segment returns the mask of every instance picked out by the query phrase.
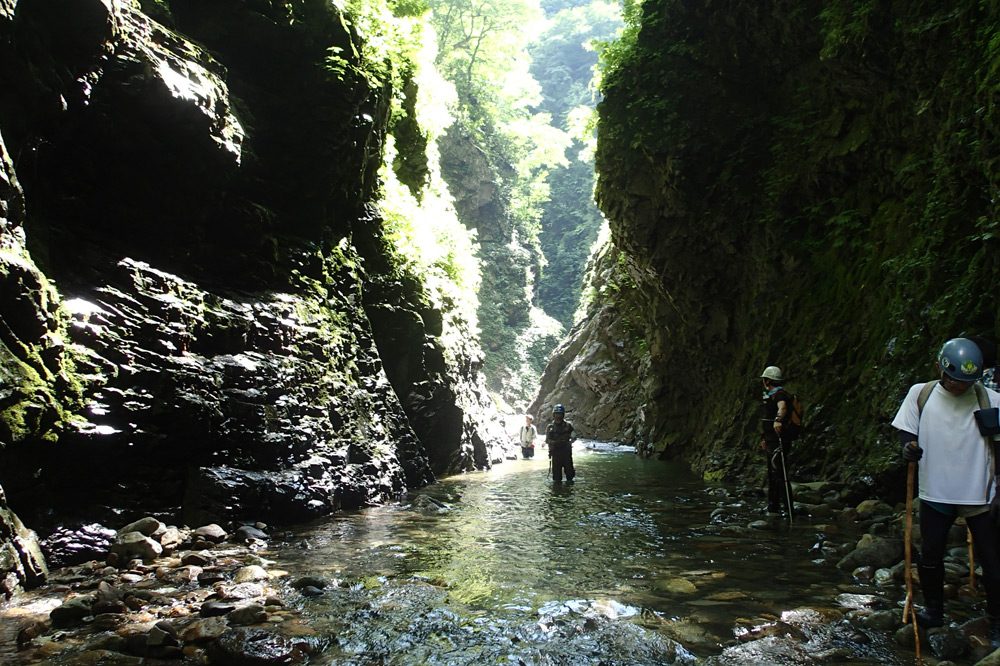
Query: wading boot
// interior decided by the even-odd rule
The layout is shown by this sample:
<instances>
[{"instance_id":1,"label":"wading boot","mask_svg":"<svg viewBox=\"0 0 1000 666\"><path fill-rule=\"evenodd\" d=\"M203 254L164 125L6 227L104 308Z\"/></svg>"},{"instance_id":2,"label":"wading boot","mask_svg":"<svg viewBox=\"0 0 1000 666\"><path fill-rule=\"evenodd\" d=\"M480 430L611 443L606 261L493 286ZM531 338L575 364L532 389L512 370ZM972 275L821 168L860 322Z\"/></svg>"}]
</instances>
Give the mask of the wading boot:
<instances>
[{"instance_id":1,"label":"wading boot","mask_svg":"<svg viewBox=\"0 0 1000 666\"><path fill-rule=\"evenodd\" d=\"M939 627L944 625L944 592L943 588L944 580L944 565L930 566L922 564L918 566L919 577L924 599L924 608L915 614L918 625L925 628Z\"/></svg>"}]
</instances>

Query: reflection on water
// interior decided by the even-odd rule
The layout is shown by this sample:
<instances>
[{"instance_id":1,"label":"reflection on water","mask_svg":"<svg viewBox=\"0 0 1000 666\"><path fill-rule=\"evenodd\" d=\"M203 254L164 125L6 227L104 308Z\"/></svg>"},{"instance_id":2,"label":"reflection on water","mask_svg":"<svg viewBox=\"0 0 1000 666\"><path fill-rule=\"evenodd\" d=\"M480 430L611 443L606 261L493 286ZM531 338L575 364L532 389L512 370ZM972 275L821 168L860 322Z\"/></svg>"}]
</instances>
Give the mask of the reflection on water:
<instances>
[{"instance_id":1,"label":"reflection on water","mask_svg":"<svg viewBox=\"0 0 1000 666\"><path fill-rule=\"evenodd\" d=\"M337 516L298 532L303 548L278 551L282 567L298 574L322 574L345 583L321 598L302 602L319 629L337 635L339 648L327 663L472 663L482 659L531 663L665 663L715 655L761 622L813 627L810 617L782 616L805 607L819 609L835 607L838 589L851 581L828 563L813 562L808 554L817 532L804 520L793 529L777 523L767 531L737 529L712 521L709 514L719 507L744 516L736 525L747 525L756 509L721 488L709 488L680 465L637 458L627 447L577 442L575 485L554 485L547 477L547 458L506 462L490 471L447 478L398 505ZM897 659L879 636L866 645L851 648L859 662L894 663ZM826 642L842 640L831 633Z\"/></svg>"}]
</instances>

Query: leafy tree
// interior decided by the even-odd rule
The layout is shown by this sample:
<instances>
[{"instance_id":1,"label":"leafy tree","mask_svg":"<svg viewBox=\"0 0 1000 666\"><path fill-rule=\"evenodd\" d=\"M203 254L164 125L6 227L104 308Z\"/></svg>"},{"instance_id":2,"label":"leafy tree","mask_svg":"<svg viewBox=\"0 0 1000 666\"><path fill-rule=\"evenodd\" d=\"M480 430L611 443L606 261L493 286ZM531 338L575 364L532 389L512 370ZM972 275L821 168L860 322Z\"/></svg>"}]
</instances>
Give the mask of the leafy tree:
<instances>
[{"instance_id":1,"label":"leafy tree","mask_svg":"<svg viewBox=\"0 0 1000 666\"><path fill-rule=\"evenodd\" d=\"M573 159L552 169L548 179L551 198L542 206L542 228L540 240L547 264L539 280L539 302L547 312L568 327L578 307L586 263L602 222L602 217L593 200L594 170L592 151L592 123L580 122L580 117L590 115L597 100L593 80L598 58L597 45L610 39L621 29L622 21L617 3L604 0L575 1L547 2L546 8L558 9L549 18L547 29L531 49L533 60L532 70L542 86L543 96L540 108L550 114L556 123L574 135L572 149Z\"/></svg>"}]
</instances>

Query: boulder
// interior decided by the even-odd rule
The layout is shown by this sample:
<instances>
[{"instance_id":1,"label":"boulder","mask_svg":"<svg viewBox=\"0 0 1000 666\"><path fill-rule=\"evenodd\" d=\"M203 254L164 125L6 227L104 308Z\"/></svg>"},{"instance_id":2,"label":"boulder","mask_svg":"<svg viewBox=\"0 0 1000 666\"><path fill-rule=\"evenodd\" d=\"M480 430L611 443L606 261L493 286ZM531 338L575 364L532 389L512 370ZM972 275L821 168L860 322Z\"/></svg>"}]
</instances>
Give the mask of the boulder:
<instances>
[{"instance_id":1,"label":"boulder","mask_svg":"<svg viewBox=\"0 0 1000 666\"><path fill-rule=\"evenodd\" d=\"M838 568L845 570L852 570L858 567L867 565L875 568L890 567L898 562L903 555L903 544L901 539L878 537L866 534L859 541L855 549L843 557L837 564Z\"/></svg>"},{"instance_id":2,"label":"boulder","mask_svg":"<svg viewBox=\"0 0 1000 666\"><path fill-rule=\"evenodd\" d=\"M98 523L92 523L74 527L62 525L41 541L41 547L51 565L55 567L71 566L93 560L103 560L110 550L117 532Z\"/></svg>"},{"instance_id":3,"label":"boulder","mask_svg":"<svg viewBox=\"0 0 1000 666\"><path fill-rule=\"evenodd\" d=\"M123 561L135 558L145 561L151 561L163 554L163 548L160 543L138 532L120 533L111 548L111 552L115 554Z\"/></svg>"}]
</instances>

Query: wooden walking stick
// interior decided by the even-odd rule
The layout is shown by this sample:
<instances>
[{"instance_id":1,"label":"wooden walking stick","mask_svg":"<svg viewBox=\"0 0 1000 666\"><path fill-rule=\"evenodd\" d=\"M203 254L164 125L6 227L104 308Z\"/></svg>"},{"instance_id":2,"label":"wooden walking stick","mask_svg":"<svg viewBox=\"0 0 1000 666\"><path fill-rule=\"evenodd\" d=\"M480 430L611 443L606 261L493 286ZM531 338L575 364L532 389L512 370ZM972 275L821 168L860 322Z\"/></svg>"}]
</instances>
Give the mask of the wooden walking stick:
<instances>
[{"instance_id":1,"label":"wooden walking stick","mask_svg":"<svg viewBox=\"0 0 1000 666\"><path fill-rule=\"evenodd\" d=\"M903 624L907 623L908 619L912 622L914 634L916 659L917 664L922 663L920 647L919 626L913 608L912 545L911 545L913 513L913 497L915 473L917 464L909 461L907 476L906 505L904 550L905 556L905 569L906 597L903 612Z\"/></svg>"},{"instance_id":2,"label":"wooden walking stick","mask_svg":"<svg viewBox=\"0 0 1000 666\"><path fill-rule=\"evenodd\" d=\"M969 577L969 585L972 595L976 596L975 566L973 537L972 536L971 529L967 527L967 535L968 555L970 572Z\"/></svg>"}]
</instances>

